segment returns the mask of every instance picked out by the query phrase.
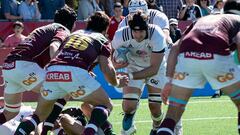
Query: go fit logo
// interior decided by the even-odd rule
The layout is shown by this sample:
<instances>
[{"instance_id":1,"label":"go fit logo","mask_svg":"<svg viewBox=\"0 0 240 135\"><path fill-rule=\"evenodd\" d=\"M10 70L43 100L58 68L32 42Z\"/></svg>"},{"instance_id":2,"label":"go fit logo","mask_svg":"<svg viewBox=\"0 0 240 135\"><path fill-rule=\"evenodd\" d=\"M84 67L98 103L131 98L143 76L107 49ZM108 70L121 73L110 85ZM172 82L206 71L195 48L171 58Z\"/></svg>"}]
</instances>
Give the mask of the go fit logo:
<instances>
[{"instance_id":1,"label":"go fit logo","mask_svg":"<svg viewBox=\"0 0 240 135\"><path fill-rule=\"evenodd\" d=\"M23 84L28 86L37 81L37 78L35 73L33 72L31 73L30 73L28 78L22 81Z\"/></svg>"},{"instance_id":2,"label":"go fit logo","mask_svg":"<svg viewBox=\"0 0 240 135\"><path fill-rule=\"evenodd\" d=\"M184 80L186 76L190 75L189 74L185 72L177 72L175 73L174 74L174 79L179 80Z\"/></svg>"},{"instance_id":3,"label":"go fit logo","mask_svg":"<svg viewBox=\"0 0 240 135\"><path fill-rule=\"evenodd\" d=\"M234 74L232 73L226 73L225 75L221 75L217 76L217 80L222 83L227 81L230 80L234 79Z\"/></svg>"}]
</instances>

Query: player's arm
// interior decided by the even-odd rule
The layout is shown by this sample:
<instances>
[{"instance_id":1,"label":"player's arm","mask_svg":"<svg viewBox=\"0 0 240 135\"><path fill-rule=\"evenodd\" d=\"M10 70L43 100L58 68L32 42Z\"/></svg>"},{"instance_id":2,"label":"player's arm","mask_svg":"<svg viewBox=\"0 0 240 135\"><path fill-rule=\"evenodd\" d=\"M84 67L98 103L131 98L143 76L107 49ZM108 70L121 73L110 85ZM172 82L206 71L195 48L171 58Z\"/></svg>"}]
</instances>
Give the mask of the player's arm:
<instances>
[{"instance_id":1,"label":"player's arm","mask_svg":"<svg viewBox=\"0 0 240 135\"><path fill-rule=\"evenodd\" d=\"M122 29L118 29L115 33L115 34L111 43L112 49L112 55L111 57L113 65L116 69L122 68L127 66L129 64L127 63L118 63L114 60L113 55L115 50L123 46L124 43L123 38L124 31L122 30L125 28L120 28Z\"/></svg>"},{"instance_id":2,"label":"player's arm","mask_svg":"<svg viewBox=\"0 0 240 135\"><path fill-rule=\"evenodd\" d=\"M151 56L150 65L150 66L142 70L137 72L133 72L132 74L132 78L135 80L142 79L156 75L158 72L162 61L164 56L164 49L158 52L152 52ZM131 78L131 75L128 76Z\"/></svg>"},{"instance_id":3,"label":"player's arm","mask_svg":"<svg viewBox=\"0 0 240 135\"><path fill-rule=\"evenodd\" d=\"M119 85L119 80L117 80L116 75L115 68L113 66L111 59L106 57L106 56L99 55L101 56L99 56L99 60L100 68L101 70L104 75L105 79L110 83L115 86L118 85Z\"/></svg>"},{"instance_id":4,"label":"player's arm","mask_svg":"<svg viewBox=\"0 0 240 135\"><path fill-rule=\"evenodd\" d=\"M57 40L55 41L53 41L50 45L50 49L49 47L50 52L50 56L52 60L53 56L54 58L57 53L59 46L60 48L61 42Z\"/></svg>"},{"instance_id":5,"label":"player's arm","mask_svg":"<svg viewBox=\"0 0 240 135\"><path fill-rule=\"evenodd\" d=\"M180 40L179 40L175 42L172 47L170 51L170 53L167 60L167 67L166 76L170 78L173 78L176 64L177 64L177 57L179 53L180 44Z\"/></svg>"},{"instance_id":6,"label":"player's arm","mask_svg":"<svg viewBox=\"0 0 240 135\"><path fill-rule=\"evenodd\" d=\"M142 70L137 72L133 72L132 74L129 74L129 77L137 80L138 79L142 79L156 75L158 72L163 59L166 46L166 41L163 33L160 27L156 26L151 30L155 31L153 33L149 44L152 46L152 50L150 62L150 66Z\"/></svg>"},{"instance_id":7,"label":"player's arm","mask_svg":"<svg viewBox=\"0 0 240 135\"><path fill-rule=\"evenodd\" d=\"M69 30L64 29L66 28L59 27L56 31L56 32L50 44L50 49L49 47L50 51L50 57L52 58L56 56L54 55L56 55L59 48L61 44L70 33Z\"/></svg>"}]
</instances>

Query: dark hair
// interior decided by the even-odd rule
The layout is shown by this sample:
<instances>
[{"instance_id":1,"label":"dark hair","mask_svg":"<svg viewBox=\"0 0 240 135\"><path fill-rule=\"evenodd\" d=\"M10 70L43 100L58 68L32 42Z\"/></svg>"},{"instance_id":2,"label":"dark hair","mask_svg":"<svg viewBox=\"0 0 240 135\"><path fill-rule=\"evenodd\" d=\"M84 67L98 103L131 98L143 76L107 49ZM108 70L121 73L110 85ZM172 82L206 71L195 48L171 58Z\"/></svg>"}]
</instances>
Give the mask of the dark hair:
<instances>
[{"instance_id":1,"label":"dark hair","mask_svg":"<svg viewBox=\"0 0 240 135\"><path fill-rule=\"evenodd\" d=\"M201 0L197 0L197 5L201 7ZM210 4L210 0L206 0L207 2L207 6L211 5Z\"/></svg>"},{"instance_id":2,"label":"dark hair","mask_svg":"<svg viewBox=\"0 0 240 135\"><path fill-rule=\"evenodd\" d=\"M22 22L18 21L17 21L13 23L13 28L17 27L15 26L19 26L23 28L24 28L24 26Z\"/></svg>"},{"instance_id":3,"label":"dark hair","mask_svg":"<svg viewBox=\"0 0 240 135\"><path fill-rule=\"evenodd\" d=\"M110 19L104 12L100 11L96 11L95 13L88 18L86 30L90 30L96 32L102 33L102 32L107 30L107 26L108 27L110 23Z\"/></svg>"},{"instance_id":4,"label":"dark hair","mask_svg":"<svg viewBox=\"0 0 240 135\"><path fill-rule=\"evenodd\" d=\"M240 10L239 12L240 6L240 0L230 0L226 1L226 2L224 6L224 13L239 14L240 16ZM237 11L239 13L236 13ZM234 12L235 10L236 12Z\"/></svg>"},{"instance_id":5,"label":"dark hair","mask_svg":"<svg viewBox=\"0 0 240 135\"><path fill-rule=\"evenodd\" d=\"M70 30L71 30L73 26L75 21L76 21L77 17L77 15L75 11L71 8L66 5L64 7L56 11L54 18L54 22L56 23L60 23L61 24Z\"/></svg>"},{"instance_id":6,"label":"dark hair","mask_svg":"<svg viewBox=\"0 0 240 135\"><path fill-rule=\"evenodd\" d=\"M137 11L137 12L133 14L133 15L129 17L128 23L130 28L133 30L146 30L148 29L148 25L147 20L148 20L148 16L141 11Z\"/></svg>"}]
</instances>

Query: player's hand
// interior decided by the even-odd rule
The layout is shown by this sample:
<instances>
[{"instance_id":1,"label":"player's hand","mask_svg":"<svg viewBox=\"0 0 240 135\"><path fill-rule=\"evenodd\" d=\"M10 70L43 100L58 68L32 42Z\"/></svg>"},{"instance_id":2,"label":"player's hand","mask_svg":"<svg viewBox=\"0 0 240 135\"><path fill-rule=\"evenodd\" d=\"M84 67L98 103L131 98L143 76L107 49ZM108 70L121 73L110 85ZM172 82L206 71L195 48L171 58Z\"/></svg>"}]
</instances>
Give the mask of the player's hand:
<instances>
[{"instance_id":1,"label":"player's hand","mask_svg":"<svg viewBox=\"0 0 240 135\"><path fill-rule=\"evenodd\" d=\"M127 67L129 63L127 62L117 62L114 60L112 61L113 65L116 69L123 68Z\"/></svg>"},{"instance_id":2,"label":"player's hand","mask_svg":"<svg viewBox=\"0 0 240 135\"><path fill-rule=\"evenodd\" d=\"M119 85L116 87L124 87L128 85L129 79L127 75L122 75L118 74L117 76L118 82L119 80Z\"/></svg>"},{"instance_id":3,"label":"player's hand","mask_svg":"<svg viewBox=\"0 0 240 135\"><path fill-rule=\"evenodd\" d=\"M168 103L168 98L172 89L172 83L168 82L169 83L166 83L161 93L161 97L164 104L167 105Z\"/></svg>"}]
</instances>

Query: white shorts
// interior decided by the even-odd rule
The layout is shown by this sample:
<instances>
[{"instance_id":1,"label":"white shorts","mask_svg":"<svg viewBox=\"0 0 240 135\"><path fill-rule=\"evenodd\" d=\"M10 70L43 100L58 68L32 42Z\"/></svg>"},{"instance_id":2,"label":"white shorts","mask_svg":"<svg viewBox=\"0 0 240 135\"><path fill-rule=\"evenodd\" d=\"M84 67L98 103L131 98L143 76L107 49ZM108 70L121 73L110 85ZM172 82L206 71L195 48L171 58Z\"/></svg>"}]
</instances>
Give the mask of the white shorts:
<instances>
[{"instance_id":1,"label":"white shorts","mask_svg":"<svg viewBox=\"0 0 240 135\"><path fill-rule=\"evenodd\" d=\"M54 65L55 66L50 66L47 70L46 78L44 83L43 84L43 90L41 90L41 94L44 99L49 100L54 100L59 98L63 98L64 96L68 94L72 96L72 98L76 99L80 99L84 97L85 97L95 91L101 86L99 82L97 82L94 78L89 75L88 71L85 70L77 67L70 66Z\"/></svg>"},{"instance_id":2,"label":"white shorts","mask_svg":"<svg viewBox=\"0 0 240 135\"><path fill-rule=\"evenodd\" d=\"M182 52L178 57L178 61L175 70L174 78L173 83L174 84L181 87L193 89L198 88L204 88L205 83L208 81L214 90L215 89L220 89L233 84L239 81L240 79L240 70L235 63L232 55L226 56L222 56L214 54L212 59L204 60L200 60L192 58L185 58L184 54Z\"/></svg>"},{"instance_id":3,"label":"white shorts","mask_svg":"<svg viewBox=\"0 0 240 135\"><path fill-rule=\"evenodd\" d=\"M3 77L6 84L5 83L5 88L4 93L11 94L19 93L31 90L42 82L43 82L45 77L46 71L40 67L39 66L37 63L26 61L15 61L17 62L5 63L3 64L3 68L6 68L2 70L3 74Z\"/></svg>"},{"instance_id":4,"label":"white shorts","mask_svg":"<svg viewBox=\"0 0 240 135\"><path fill-rule=\"evenodd\" d=\"M167 81L166 74L166 64L162 64L159 69L158 74L153 76L152 77L140 80L129 80L128 86L131 87L133 87L141 89L142 92L143 90L145 85L147 84L153 87L157 88L162 89ZM135 72L143 70L144 68L136 66L130 65L127 68L127 72L132 73L130 72Z\"/></svg>"}]
</instances>

